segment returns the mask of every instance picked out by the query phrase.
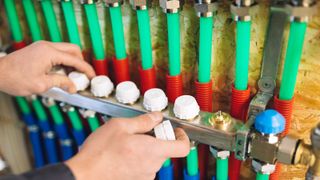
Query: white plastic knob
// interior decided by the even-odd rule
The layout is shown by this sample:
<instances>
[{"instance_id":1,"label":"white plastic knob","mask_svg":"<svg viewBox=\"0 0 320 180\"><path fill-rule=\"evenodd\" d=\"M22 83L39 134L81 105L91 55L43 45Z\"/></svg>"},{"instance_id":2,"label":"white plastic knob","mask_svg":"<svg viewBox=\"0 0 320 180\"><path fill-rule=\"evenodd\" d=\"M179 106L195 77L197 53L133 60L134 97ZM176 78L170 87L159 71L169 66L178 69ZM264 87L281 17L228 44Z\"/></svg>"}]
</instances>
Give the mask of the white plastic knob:
<instances>
[{"instance_id":1,"label":"white plastic knob","mask_svg":"<svg viewBox=\"0 0 320 180\"><path fill-rule=\"evenodd\" d=\"M77 72L78 71L74 71L70 73L69 73L68 77L69 77L74 84L75 84L77 92L78 91L82 91L86 89L89 85L90 82L87 76L83 73Z\"/></svg>"},{"instance_id":2,"label":"white plastic knob","mask_svg":"<svg viewBox=\"0 0 320 180\"><path fill-rule=\"evenodd\" d=\"M140 95L140 91L139 90L135 84L134 82L130 81L126 81L119 83L116 88L116 99L120 102L126 104L132 104L137 101Z\"/></svg>"},{"instance_id":3,"label":"white plastic knob","mask_svg":"<svg viewBox=\"0 0 320 180\"><path fill-rule=\"evenodd\" d=\"M163 90L156 88L152 88L154 89L149 89L149 90L145 92L144 96L143 105L146 110L151 111L161 111L167 107L168 103L168 99Z\"/></svg>"},{"instance_id":4,"label":"white plastic knob","mask_svg":"<svg viewBox=\"0 0 320 180\"><path fill-rule=\"evenodd\" d=\"M188 95L184 95L179 97L175 100L175 101L173 110L176 117L180 119L183 119L187 120L195 118L199 113L200 112L200 108L196 100L193 96Z\"/></svg>"},{"instance_id":5,"label":"white plastic knob","mask_svg":"<svg viewBox=\"0 0 320 180\"><path fill-rule=\"evenodd\" d=\"M110 95L114 88L114 86L110 79L106 76L104 75L94 77L91 81L91 91L94 96L99 97L108 97Z\"/></svg>"},{"instance_id":6,"label":"white plastic knob","mask_svg":"<svg viewBox=\"0 0 320 180\"><path fill-rule=\"evenodd\" d=\"M164 121L155 127L154 126L154 131L156 138L163 140L176 140L175 134L172 126L170 121L168 120L166 120Z\"/></svg>"},{"instance_id":7,"label":"white plastic knob","mask_svg":"<svg viewBox=\"0 0 320 180\"><path fill-rule=\"evenodd\" d=\"M8 54L5 52L0 52L0 58L6 56Z\"/></svg>"}]
</instances>

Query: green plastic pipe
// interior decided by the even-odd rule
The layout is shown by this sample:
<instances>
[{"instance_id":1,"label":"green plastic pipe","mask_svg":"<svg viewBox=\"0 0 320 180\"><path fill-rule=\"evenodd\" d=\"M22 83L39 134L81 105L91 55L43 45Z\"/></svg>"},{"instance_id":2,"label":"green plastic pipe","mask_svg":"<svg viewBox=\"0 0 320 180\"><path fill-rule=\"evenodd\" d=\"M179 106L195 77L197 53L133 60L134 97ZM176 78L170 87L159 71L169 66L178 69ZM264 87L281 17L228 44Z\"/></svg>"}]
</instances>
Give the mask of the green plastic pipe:
<instances>
[{"instance_id":1,"label":"green plastic pipe","mask_svg":"<svg viewBox=\"0 0 320 180\"><path fill-rule=\"evenodd\" d=\"M194 146L192 147L191 147L190 151L187 157L187 172L189 176L194 176L198 174L198 152L196 147Z\"/></svg>"},{"instance_id":2,"label":"green plastic pipe","mask_svg":"<svg viewBox=\"0 0 320 180\"><path fill-rule=\"evenodd\" d=\"M121 8L121 6L117 6L119 7L109 7L109 10L111 21L113 36L114 45L115 49L116 59L119 60L125 59L127 57L126 52L125 42L123 26Z\"/></svg>"},{"instance_id":3,"label":"green plastic pipe","mask_svg":"<svg viewBox=\"0 0 320 180\"><path fill-rule=\"evenodd\" d=\"M217 158L216 161L216 179L219 180L227 180L228 178L228 158L223 159L219 158Z\"/></svg>"},{"instance_id":4,"label":"green plastic pipe","mask_svg":"<svg viewBox=\"0 0 320 180\"><path fill-rule=\"evenodd\" d=\"M33 0L23 0L22 3L27 20L27 23L30 29L30 31L33 43L34 42L40 40L44 39L43 38L40 30L40 26L38 22L37 17L35 10L34 5L32 1Z\"/></svg>"},{"instance_id":5,"label":"green plastic pipe","mask_svg":"<svg viewBox=\"0 0 320 180\"><path fill-rule=\"evenodd\" d=\"M164 162L162 167L165 167L163 168L170 166L171 164L171 159L169 158Z\"/></svg>"},{"instance_id":6,"label":"green plastic pipe","mask_svg":"<svg viewBox=\"0 0 320 180\"><path fill-rule=\"evenodd\" d=\"M85 4L84 7L86 15L89 28L90 36L92 44L95 57L96 60L104 60L105 58L105 54L103 42L100 28L96 6L95 4Z\"/></svg>"},{"instance_id":7,"label":"green plastic pipe","mask_svg":"<svg viewBox=\"0 0 320 180\"><path fill-rule=\"evenodd\" d=\"M63 123L64 121L63 117L59 108L56 104L51 105L49 106L49 110L52 116L53 120L56 125L59 125Z\"/></svg>"},{"instance_id":8,"label":"green plastic pipe","mask_svg":"<svg viewBox=\"0 0 320 180\"><path fill-rule=\"evenodd\" d=\"M62 10L64 15L68 36L70 42L77 45L81 48L82 48L80 37L77 24L75 15L73 7L72 1L61 1Z\"/></svg>"},{"instance_id":9,"label":"green plastic pipe","mask_svg":"<svg viewBox=\"0 0 320 180\"><path fill-rule=\"evenodd\" d=\"M4 4L6 12L8 19L9 26L10 26L13 38L13 39L15 42L19 42L23 41L23 35L21 27L19 23L19 19L17 13L15 5L15 1L13 0L4 0Z\"/></svg>"},{"instance_id":10,"label":"green plastic pipe","mask_svg":"<svg viewBox=\"0 0 320 180\"><path fill-rule=\"evenodd\" d=\"M212 48L212 41L213 21L213 17L200 17L200 24L199 53L199 60L198 77L198 81L201 83L206 83L210 82L211 76L211 68Z\"/></svg>"},{"instance_id":11,"label":"green plastic pipe","mask_svg":"<svg viewBox=\"0 0 320 180\"><path fill-rule=\"evenodd\" d=\"M269 180L269 174L267 174L257 173L256 176L256 180Z\"/></svg>"},{"instance_id":12,"label":"green plastic pipe","mask_svg":"<svg viewBox=\"0 0 320 180\"><path fill-rule=\"evenodd\" d=\"M167 20L168 38L169 58L169 75L171 76L175 76L180 74L181 73L180 56L180 18L179 13L168 13L166 14Z\"/></svg>"},{"instance_id":13,"label":"green plastic pipe","mask_svg":"<svg viewBox=\"0 0 320 180\"><path fill-rule=\"evenodd\" d=\"M44 15L48 28L51 41L54 42L62 42L62 40L59 28L55 14L53 7L52 2L51 0L41 0L41 5Z\"/></svg>"},{"instance_id":14,"label":"green plastic pipe","mask_svg":"<svg viewBox=\"0 0 320 180\"><path fill-rule=\"evenodd\" d=\"M70 118L73 129L78 130L82 130L83 128L83 124L82 126L81 120L75 108L73 107L71 107L68 111L67 113L69 118Z\"/></svg>"},{"instance_id":15,"label":"green plastic pipe","mask_svg":"<svg viewBox=\"0 0 320 180\"><path fill-rule=\"evenodd\" d=\"M38 98L36 97L32 99L32 104L36 114L40 122L41 121L47 121L48 119L48 118L46 114L45 110L42 104Z\"/></svg>"},{"instance_id":16,"label":"green plastic pipe","mask_svg":"<svg viewBox=\"0 0 320 180\"><path fill-rule=\"evenodd\" d=\"M137 10L138 27L139 31L140 45L141 58L142 64L142 69L144 70L151 69L153 65L152 60L152 48L151 41L150 24L150 20L149 16L148 11L147 9L143 10Z\"/></svg>"},{"instance_id":17,"label":"green plastic pipe","mask_svg":"<svg viewBox=\"0 0 320 180\"><path fill-rule=\"evenodd\" d=\"M87 118L89 125L90 128L93 133L96 129L100 128L99 127L99 122L98 118L94 115L95 116L91 116Z\"/></svg>"},{"instance_id":18,"label":"green plastic pipe","mask_svg":"<svg viewBox=\"0 0 320 180\"><path fill-rule=\"evenodd\" d=\"M290 29L288 44L286 54L284 67L280 89L279 98L282 100L290 100L293 98L294 94L294 90L295 88L298 71L299 66L302 54L303 47L307 24L306 22L291 22Z\"/></svg>"},{"instance_id":19,"label":"green plastic pipe","mask_svg":"<svg viewBox=\"0 0 320 180\"><path fill-rule=\"evenodd\" d=\"M24 97L16 96L15 98L19 107L22 112L22 114L31 114L31 110L27 101Z\"/></svg>"},{"instance_id":20,"label":"green plastic pipe","mask_svg":"<svg viewBox=\"0 0 320 180\"><path fill-rule=\"evenodd\" d=\"M249 64L250 44L250 39L251 21L237 21L236 34L236 60L235 81L234 85L237 90L246 90L248 87L248 74Z\"/></svg>"}]
</instances>

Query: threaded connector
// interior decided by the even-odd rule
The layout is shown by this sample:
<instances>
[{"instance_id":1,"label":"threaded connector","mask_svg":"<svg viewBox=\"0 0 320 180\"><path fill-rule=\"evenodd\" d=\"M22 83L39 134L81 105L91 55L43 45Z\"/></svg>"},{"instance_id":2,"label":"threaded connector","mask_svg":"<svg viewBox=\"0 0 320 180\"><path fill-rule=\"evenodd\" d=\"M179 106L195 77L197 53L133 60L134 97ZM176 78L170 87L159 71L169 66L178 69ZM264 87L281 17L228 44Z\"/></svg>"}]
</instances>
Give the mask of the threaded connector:
<instances>
[{"instance_id":1,"label":"threaded connector","mask_svg":"<svg viewBox=\"0 0 320 180\"><path fill-rule=\"evenodd\" d=\"M290 16L290 21L301 22L308 22L308 21L312 15L313 16L316 12L317 11L316 6L316 1L314 0L292 0L286 5L286 9L287 11Z\"/></svg>"},{"instance_id":2,"label":"threaded connector","mask_svg":"<svg viewBox=\"0 0 320 180\"><path fill-rule=\"evenodd\" d=\"M160 6L163 10L163 12L168 13L177 13L179 11L180 7L180 1L178 0L161 0L159 1L160 5Z\"/></svg>"},{"instance_id":3,"label":"threaded connector","mask_svg":"<svg viewBox=\"0 0 320 180\"><path fill-rule=\"evenodd\" d=\"M251 17L249 11L250 7L251 7L255 4L255 0L234 0L234 1L231 5L231 12L235 21L250 21L251 19Z\"/></svg>"},{"instance_id":4,"label":"threaded connector","mask_svg":"<svg viewBox=\"0 0 320 180\"><path fill-rule=\"evenodd\" d=\"M122 5L123 4L123 0L104 0L105 5L108 7L118 7Z\"/></svg>"},{"instance_id":5,"label":"threaded connector","mask_svg":"<svg viewBox=\"0 0 320 180\"><path fill-rule=\"evenodd\" d=\"M195 7L196 12L199 17L212 17L214 12L218 11L217 10L217 1L215 0L196 0L194 7Z\"/></svg>"},{"instance_id":6,"label":"threaded connector","mask_svg":"<svg viewBox=\"0 0 320 180\"><path fill-rule=\"evenodd\" d=\"M98 2L98 0L80 0L80 3L83 4L94 4ZM60 0L63 1L70 1L68 0Z\"/></svg>"}]
</instances>

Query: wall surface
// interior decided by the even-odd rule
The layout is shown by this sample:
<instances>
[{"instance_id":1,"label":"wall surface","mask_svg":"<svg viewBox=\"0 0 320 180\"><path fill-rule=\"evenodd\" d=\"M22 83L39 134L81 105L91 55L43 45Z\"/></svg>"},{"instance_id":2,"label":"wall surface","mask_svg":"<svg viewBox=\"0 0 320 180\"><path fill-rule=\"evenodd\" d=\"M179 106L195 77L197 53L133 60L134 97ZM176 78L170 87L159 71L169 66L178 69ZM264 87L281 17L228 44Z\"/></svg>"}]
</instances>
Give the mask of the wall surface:
<instances>
[{"instance_id":1,"label":"wall surface","mask_svg":"<svg viewBox=\"0 0 320 180\"><path fill-rule=\"evenodd\" d=\"M320 77L319 73L320 65L320 7L318 4L317 13L309 23L305 40L303 53L296 88L295 101L292 126L290 132L295 135L308 141L311 128L315 126L320 119ZM212 76L214 83L214 109L228 112L231 90L230 88L234 78L235 44L235 22L232 21L228 1L220 4L214 20L213 46L207 48L212 48L213 52L212 63ZM181 57L184 81L185 94L194 94L193 83L197 76L197 60L198 52L199 20L194 11L192 2L187 1L182 10L180 19L181 27ZM252 89L252 95L256 92L256 82L259 77L264 44L268 20L268 1L264 0L251 9L252 18L251 41L250 66L249 82ZM158 80L160 87L164 88L165 81L164 80L167 70L168 54L166 33L166 19L157 2L154 2L150 11L154 61L158 70ZM127 2L122 7L127 51L130 59L132 77L136 80L137 65L140 63L139 40L137 29L136 15ZM102 3L98 3L98 7L101 27L105 41L107 56L111 58L114 54L113 43L110 19L107 9L103 7ZM86 48L90 53L90 46L89 37L84 14L79 4L77 2L75 6L78 24ZM304 179L305 168L301 166L286 167L286 165L281 174L281 179ZM283 53L278 75L278 85L279 85L282 72L283 62L287 42L289 26L289 21L286 28ZM20 17L24 29L26 40L30 41L29 34L26 25L23 12L21 7L21 3L17 3ZM60 9L56 1L54 1L57 15L63 32L65 41L67 41L65 27ZM35 2L37 5L38 19L42 21L43 32L48 38L48 34L43 22L43 16L39 5ZM10 38L7 28L1 28L0 32L2 36L2 40L5 42ZM243 170L243 178L252 178L252 172L247 168ZM0 21L2 27L6 27L6 19L4 18L3 7L0 6L3 17Z\"/></svg>"}]
</instances>

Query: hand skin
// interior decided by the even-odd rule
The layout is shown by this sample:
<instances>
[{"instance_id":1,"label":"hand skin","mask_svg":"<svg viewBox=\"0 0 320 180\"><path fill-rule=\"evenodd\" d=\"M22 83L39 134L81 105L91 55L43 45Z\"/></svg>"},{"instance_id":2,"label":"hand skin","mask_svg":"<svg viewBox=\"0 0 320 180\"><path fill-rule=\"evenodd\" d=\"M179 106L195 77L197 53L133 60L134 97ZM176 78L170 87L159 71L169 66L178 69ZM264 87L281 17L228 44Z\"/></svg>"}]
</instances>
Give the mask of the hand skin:
<instances>
[{"instance_id":1,"label":"hand skin","mask_svg":"<svg viewBox=\"0 0 320 180\"><path fill-rule=\"evenodd\" d=\"M4 57L0 58L0 90L12 95L23 96L42 93L53 87L59 87L71 93L75 93L76 89L71 80L66 75L54 74L50 73L50 71L54 66L61 65L73 67L79 71L84 73L90 78L94 77L95 75L93 68L88 63L84 61L80 48L76 45L65 43L55 43L43 41L38 41L20 50L18 50Z\"/></svg>"},{"instance_id":2,"label":"hand skin","mask_svg":"<svg viewBox=\"0 0 320 180\"><path fill-rule=\"evenodd\" d=\"M134 118L129 119L123 118L113 119L109 121L89 136L81 148L79 153L65 163L70 168L77 180L148 180L154 179L157 171L159 170L166 159L170 157L184 157L189 153L190 147L189 139L185 132L180 128L175 129L176 141L166 141L157 139L144 133L151 131L154 127L162 121L162 114L158 112L147 114Z\"/></svg>"}]
</instances>

